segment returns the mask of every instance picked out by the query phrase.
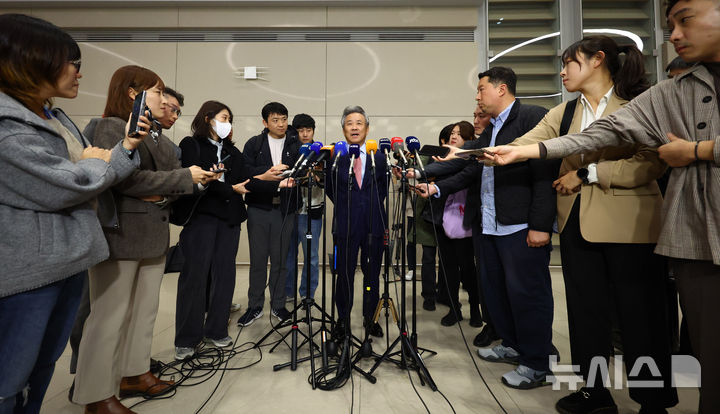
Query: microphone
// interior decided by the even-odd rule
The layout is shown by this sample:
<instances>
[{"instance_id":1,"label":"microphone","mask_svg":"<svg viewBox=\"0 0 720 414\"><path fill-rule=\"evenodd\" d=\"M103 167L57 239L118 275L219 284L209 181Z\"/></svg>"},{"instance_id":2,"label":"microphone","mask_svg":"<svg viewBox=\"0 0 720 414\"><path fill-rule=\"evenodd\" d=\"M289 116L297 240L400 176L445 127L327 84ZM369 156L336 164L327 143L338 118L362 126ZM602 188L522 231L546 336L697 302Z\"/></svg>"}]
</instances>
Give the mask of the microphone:
<instances>
[{"instance_id":1,"label":"microphone","mask_svg":"<svg viewBox=\"0 0 720 414\"><path fill-rule=\"evenodd\" d=\"M333 172L337 167L337 164L340 157L348 154L348 146L346 142L344 141L340 141L336 143L335 142L334 151L335 155L335 159L332 168Z\"/></svg>"},{"instance_id":2,"label":"microphone","mask_svg":"<svg viewBox=\"0 0 720 414\"><path fill-rule=\"evenodd\" d=\"M299 152L300 156L296 161L294 165L291 170L287 171L287 170L283 172L282 176L285 177L293 176L298 169L301 168L301 163L305 162L307 158L311 151L311 144L307 143L301 145Z\"/></svg>"},{"instance_id":3,"label":"microphone","mask_svg":"<svg viewBox=\"0 0 720 414\"><path fill-rule=\"evenodd\" d=\"M376 153L378 146L378 145L377 141L373 140L367 140L366 143L366 148L367 154L371 157L371 161L373 170L375 169L375 159L374 157Z\"/></svg>"},{"instance_id":4,"label":"microphone","mask_svg":"<svg viewBox=\"0 0 720 414\"><path fill-rule=\"evenodd\" d=\"M408 136L405 141L408 149L414 155L415 159L419 166L422 173L425 177L424 167L421 160L418 152L421 146L420 142L418 138L414 136Z\"/></svg>"},{"instance_id":5,"label":"microphone","mask_svg":"<svg viewBox=\"0 0 720 414\"><path fill-rule=\"evenodd\" d=\"M318 156L314 159L314 164L316 164L326 159L327 158L331 158L333 153L333 149L334 147L331 143L330 145L326 145L321 147L318 151L319 152Z\"/></svg>"},{"instance_id":6,"label":"microphone","mask_svg":"<svg viewBox=\"0 0 720 414\"><path fill-rule=\"evenodd\" d=\"M308 164L313 162L319 156L320 148L324 145L320 142L313 142L309 148L309 154L297 168L297 172L302 171Z\"/></svg>"},{"instance_id":7,"label":"microphone","mask_svg":"<svg viewBox=\"0 0 720 414\"><path fill-rule=\"evenodd\" d=\"M400 137L393 137L391 141L391 146L397 160L398 156L403 161L404 165L407 165L407 160L404 154L404 148L403 139Z\"/></svg>"},{"instance_id":8,"label":"microphone","mask_svg":"<svg viewBox=\"0 0 720 414\"><path fill-rule=\"evenodd\" d=\"M386 163L388 168L390 168L391 164L392 164L390 159L389 152L390 154L392 148L391 145L390 139L386 138L381 138L379 141L379 149L386 157Z\"/></svg>"},{"instance_id":9,"label":"microphone","mask_svg":"<svg viewBox=\"0 0 720 414\"><path fill-rule=\"evenodd\" d=\"M349 153L351 157L349 165L348 175L351 177L353 176L353 172L354 162L355 159L360 157L360 148L358 144L351 144L349 147ZM360 183L357 184L360 185Z\"/></svg>"}]
</instances>

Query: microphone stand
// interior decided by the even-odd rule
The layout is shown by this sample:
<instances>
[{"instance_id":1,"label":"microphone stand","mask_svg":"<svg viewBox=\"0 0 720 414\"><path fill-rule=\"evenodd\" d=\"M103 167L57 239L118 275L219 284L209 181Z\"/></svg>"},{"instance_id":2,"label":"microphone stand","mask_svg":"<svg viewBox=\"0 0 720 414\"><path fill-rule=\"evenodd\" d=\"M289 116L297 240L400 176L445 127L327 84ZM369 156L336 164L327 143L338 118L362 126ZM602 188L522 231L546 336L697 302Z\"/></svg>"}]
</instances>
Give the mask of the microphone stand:
<instances>
[{"instance_id":1,"label":"microphone stand","mask_svg":"<svg viewBox=\"0 0 720 414\"><path fill-rule=\"evenodd\" d=\"M311 364L311 388L316 389L315 357L322 357L324 365L327 366L327 356L325 343L326 337L325 324L329 319L332 323L331 317L325 312L324 303L321 309L313 299L308 296L299 304L297 298L297 286L294 287L294 306L291 312L292 318L273 327L256 345L257 347L268 338L271 334L284 327L291 326L291 330L283 335L281 339L269 350L270 354L283 342L287 336L291 334L291 358L289 362L274 365L272 370L277 371L283 368L290 366L293 371L297 369L297 364L309 360ZM316 163L310 165L308 183L308 195L306 205L308 216L306 234L305 264L304 268L306 275L306 287L309 293L311 277L311 264L312 236L310 212L312 204L312 191L314 183L314 175L311 170ZM309 356L298 359L298 351L304 344L309 344ZM322 322L322 329L313 333L312 320ZM308 326L308 333L306 334L299 330L298 322L305 322ZM313 307L319 310L321 315L320 319L312 318L311 311ZM321 336L321 346L317 345L313 339L319 332ZM305 309L305 318L298 320L298 313ZM298 346L298 334L303 336L303 341ZM323 295L325 294L324 287L325 268L323 271ZM316 350L320 352L319 356L315 354ZM297 267L297 257L295 261Z\"/></svg>"},{"instance_id":2,"label":"microphone stand","mask_svg":"<svg viewBox=\"0 0 720 414\"><path fill-rule=\"evenodd\" d=\"M412 303L412 325L411 342L416 352L421 351L424 353L428 353L432 356L437 355L437 352L429 349L418 347L417 334L417 290L416 265L413 270ZM413 207L413 240L415 240L415 245L417 245L417 223L418 221L416 205L417 207L417 194L413 198L412 209ZM423 177L427 179L422 161L418 152L415 150L415 157L416 163L419 167ZM416 178L416 183L420 180Z\"/></svg>"},{"instance_id":3,"label":"microphone stand","mask_svg":"<svg viewBox=\"0 0 720 414\"><path fill-rule=\"evenodd\" d=\"M438 388L427 369L421 356L417 351L408 337L406 322L406 285L403 277L401 288L401 298L402 302L399 328L400 330L399 335L381 357L377 359L375 363L368 373L371 375L379 366L383 361L387 360L393 362L406 369L411 367L416 370L422 385L428 384L433 391L437 391ZM404 275L406 270L406 217L407 199L406 194L408 186L407 171L407 165L404 159L398 162L402 165L401 183L400 192L402 198L401 205L402 216L401 220L400 243L402 247L401 264L401 275ZM401 350L393 352L392 351L399 342ZM398 355L402 358L399 362L391 358Z\"/></svg>"}]
</instances>

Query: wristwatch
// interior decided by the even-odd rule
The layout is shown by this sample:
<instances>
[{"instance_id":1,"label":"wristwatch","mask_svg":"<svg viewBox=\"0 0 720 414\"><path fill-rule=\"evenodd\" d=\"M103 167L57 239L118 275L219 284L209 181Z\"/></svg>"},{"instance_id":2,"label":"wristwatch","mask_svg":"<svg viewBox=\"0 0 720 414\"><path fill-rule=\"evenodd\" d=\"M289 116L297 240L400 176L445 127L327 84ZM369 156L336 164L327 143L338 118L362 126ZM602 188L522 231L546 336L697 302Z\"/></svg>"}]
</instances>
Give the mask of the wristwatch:
<instances>
[{"instance_id":1,"label":"wristwatch","mask_svg":"<svg viewBox=\"0 0 720 414\"><path fill-rule=\"evenodd\" d=\"M588 169L583 167L584 168L579 168L576 172L577 176L582 180L583 184L589 184L588 177L589 173Z\"/></svg>"}]
</instances>

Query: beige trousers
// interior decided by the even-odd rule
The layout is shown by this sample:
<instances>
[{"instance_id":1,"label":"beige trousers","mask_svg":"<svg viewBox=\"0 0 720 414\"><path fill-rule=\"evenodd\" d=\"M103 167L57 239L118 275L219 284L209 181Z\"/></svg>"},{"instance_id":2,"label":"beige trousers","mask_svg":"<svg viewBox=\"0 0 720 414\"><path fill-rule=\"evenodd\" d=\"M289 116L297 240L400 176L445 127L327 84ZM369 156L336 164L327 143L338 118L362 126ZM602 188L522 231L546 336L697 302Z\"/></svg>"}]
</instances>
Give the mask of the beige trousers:
<instances>
[{"instance_id":1,"label":"beige trousers","mask_svg":"<svg viewBox=\"0 0 720 414\"><path fill-rule=\"evenodd\" d=\"M107 260L91 268L89 272L90 313L84 327L83 336L80 343L73 401L79 404L87 404L106 399L117 394L121 377L141 375L149 370L154 325L159 305L159 293L164 270L165 256L156 258L137 260Z\"/></svg>"}]
</instances>

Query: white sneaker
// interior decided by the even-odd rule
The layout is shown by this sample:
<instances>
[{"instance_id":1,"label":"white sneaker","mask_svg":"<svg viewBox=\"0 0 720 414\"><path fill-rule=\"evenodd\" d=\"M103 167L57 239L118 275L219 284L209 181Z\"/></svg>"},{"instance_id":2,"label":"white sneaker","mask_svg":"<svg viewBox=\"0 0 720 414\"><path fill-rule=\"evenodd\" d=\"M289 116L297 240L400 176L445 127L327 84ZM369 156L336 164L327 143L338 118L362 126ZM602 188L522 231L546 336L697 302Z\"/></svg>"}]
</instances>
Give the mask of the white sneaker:
<instances>
[{"instance_id":1,"label":"white sneaker","mask_svg":"<svg viewBox=\"0 0 720 414\"><path fill-rule=\"evenodd\" d=\"M195 354L195 348L189 347L175 347L175 353L176 351L175 358L177 360L183 360L187 359L191 357Z\"/></svg>"},{"instance_id":2,"label":"white sneaker","mask_svg":"<svg viewBox=\"0 0 720 414\"><path fill-rule=\"evenodd\" d=\"M405 278L405 280L408 281L412 281L413 279L413 272L414 271L410 270L406 273Z\"/></svg>"},{"instance_id":3,"label":"white sneaker","mask_svg":"<svg viewBox=\"0 0 720 414\"><path fill-rule=\"evenodd\" d=\"M232 303L231 307L230 308L230 313L233 313L238 311L241 310L241 305L238 303Z\"/></svg>"},{"instance_id":4,"label":"white sneaker","mask_svg":"<svg viewBox=\"0 0 720 414\"><path fill-rule=\"evenodd\" d=\"M233 342L231 337L227 335L227 337L220 339L218 339L204 338L204 342L208 344L212 344L214 346L218 348L225 348L231 346Z\"/></svg>"}]
</instances>

